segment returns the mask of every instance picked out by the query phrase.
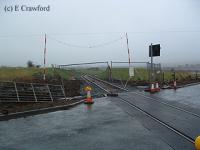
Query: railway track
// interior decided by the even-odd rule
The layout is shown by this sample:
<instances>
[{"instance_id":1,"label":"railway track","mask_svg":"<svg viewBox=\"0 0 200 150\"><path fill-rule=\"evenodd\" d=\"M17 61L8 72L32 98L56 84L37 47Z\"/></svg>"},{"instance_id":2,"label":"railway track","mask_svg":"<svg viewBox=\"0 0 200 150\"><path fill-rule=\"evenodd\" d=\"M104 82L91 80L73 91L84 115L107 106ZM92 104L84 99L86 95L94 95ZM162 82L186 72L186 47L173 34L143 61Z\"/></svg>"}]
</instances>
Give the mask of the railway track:
<instances>
[{"instance_id":1,"label":"railway track","mask_svg":"<svg viewBox=\"0 0 200 150\"><path fill-rule=\"evenodd\" d=\"M172 108L176 109L180 111L185 112L194 116L200 118L200 115L196 113L186 110L180 107L174 106L166 102L163 102L161 98L154 97L154 98L147 96L139 92L130 92L141 96L144 96L142 97L146 98L150 100L155 101L162 104Z\"/></svg>"},{"instance_id":2,"label":"railway track","mask_svg":"<svg viewBox=\"0 0 200 150\"><path fill-rule=\"evenodd\" d=\"M179 136L183 138L192 144L194 144L196 136L200 133L199 127L198 126L200 123L200 115L184 109L167 103L158 98L153 98L145 95L139 92L128 92L124 93L123 93L118 96L118 100L119 100L134 109L140 112L144 115L150 118L161 125L162 126L168 129ZM97 86L106 92L109 93L117 92L122 91L129 91L127 90L117 86L92 76L85 75L83 78L89 82ZM164 114L158 114L156 107L158 107L158 110L163 109ZM145 104L147 104L152 106L152 110L150 112L149 109ZM189 120L185 124L187 125L183 125L185 120ZM176 115L171 115L167 116L169 114L174 114Z\"/></svg>"},{"instance_id":3,"label":"railway track","mask_svg":"<svg viewBox=\"0 0 200 150\"><path fill-rule=\"evenodd\" d=\"M127 91L126 92L129 90L124 88L111 83L100 79L96 77L89 75L83 75L81 78L84 80L93 84L105 92L107 93L105 94L111 94L118 93L123 91Z\"/></svg>"}]
</instances>

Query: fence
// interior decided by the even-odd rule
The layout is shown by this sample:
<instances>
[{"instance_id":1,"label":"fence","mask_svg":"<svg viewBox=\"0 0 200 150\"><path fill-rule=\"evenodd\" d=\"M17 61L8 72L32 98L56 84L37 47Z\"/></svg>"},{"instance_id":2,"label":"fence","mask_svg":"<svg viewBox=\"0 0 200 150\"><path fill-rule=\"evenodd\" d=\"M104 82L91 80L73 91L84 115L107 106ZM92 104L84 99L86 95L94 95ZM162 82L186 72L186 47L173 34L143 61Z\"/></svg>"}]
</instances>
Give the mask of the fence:
<instances>
[{"instance_id":1,"label":"fence","mask_svg":"<svg viewBox=\"0 0 200 150\"><path fill-rule=\"evenodd\" d=\"M151 63L147 63L147 67L149 76L149 81L157 81L162 82L163 78L161 64L153 64L152 69L151 71Z\"/></svg>"},{"instance_id":2,"label":"fence","mask_svg":"<svg viewBox=\"0 0 200 150\"><path fill-rule=\"evenodd\" d=\"M43 84L36 83L32 83L14 82L0 82L0 102L41 102L58 100L59 99L64 98L66 99L64 90L62 85Z\"/></svg>"},{"instance_id":3,"label":"fence","mask_svg":"<svg viewBox=\"0 0 200 150\"><path fill-rule=\"evenodd\" d=\"M57 72L59 72L66 75L63 75L69 79L79 78L84 74L88 74L96 76L103 79L109 79L110 75L110 67L108 62L91 62L89 63L82 63L74 64L62 65L58 65L56 68ZM64 72L61 71L64 70Z\"/></svg>"},{"instance_id":4,"label":"fence","mask_svg":"<svg viewBox=\"0 0 200 150\"><path fill-rule=\"evenodd\" d=\"M56 70L66 77L69 79L80 78L80 76L84 74L88 74L96 76L102 79L109 80L125 80L129 79L129 62L115 62L111 61L110 63L106 62L98 62L84 63L74 64L62 65L58 65L55 70ZM130 78L133 80L140 81L152 81L156 80L158 81L162 81L162 73L161 64L153 64L153 69L151 72L151 64L148 62L130 62L130 66L134 68L134 77ZM64 72L61 71L64 70Z\"/></svg>"},{"instance_id":5,"label":"fence","mask_svg":"<svg viewBox=\"0 0 200 150\"><path fill-rule=\"evenodd\" d=\"M127 80L129 77L129 62L111 62L111 76L112 80ZM149 79L148 68L147 64L149 63L147 62L130 62L130 67L133 67L134 69L134 77L131 78L134 80L143 80L148 81Z\"/></svg>"}]
</instances>

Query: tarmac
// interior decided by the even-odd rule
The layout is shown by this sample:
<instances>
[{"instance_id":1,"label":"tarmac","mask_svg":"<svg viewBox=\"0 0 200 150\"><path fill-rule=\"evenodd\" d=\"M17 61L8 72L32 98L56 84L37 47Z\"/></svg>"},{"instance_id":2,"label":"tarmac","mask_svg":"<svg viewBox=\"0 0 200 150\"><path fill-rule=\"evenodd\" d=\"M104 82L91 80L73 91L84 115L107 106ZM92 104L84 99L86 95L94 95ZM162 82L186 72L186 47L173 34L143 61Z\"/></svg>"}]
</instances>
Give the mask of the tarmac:
<instances>
[{"instance_id":1,"label":"tarmac","mask_svg":"<svg viewBox=\"0 0 200 150\"><path fill-rule=\"evenodd\" d=\"M25 118L20 118L7 121L1 121L0 124L0 149L5 150L58 150L76 150L95 150L128 150L132 149L137 150L172 150L173 148L161 138L153 133L134 117L129 115L116 105L108 98L100 98L96 99L94 104L90 106L82 104L72 109L48 113Z\"/></svg>"},{"instance_id":2,"label":"tarmac","mask_svg":"<svg viewBox=\"0 0 200 150\"><path fill-rule=\"evenodd\" d=\"M199 128L198 130L199 120L178 112L174 113L175 111L170 108L161 105L136 95L132 92L119 94L119 97L107 97L95 99L95 103L92 105L81 104L68 110L62 110L45 114L41 114L24 118L12 119L8 121L0 121L0 150L78 150L148 150L194 150L194 145L192 144L173 132L157 123L143 114L125 104L120 101L120 97L125 98L160 118L163 119L172 125L193 136L199 135ZM151 96L153 97L164 97L168 103L173 96L174 98L172 91L169 91L169 96L166 96L168 92L162 92L165 94L157 94ZM186 98L188 94L183 90L176 91L177 100L181 101L181 96L185 96L181 92L185 93ZM185 98L183 104L190 101ZM177 104L175 101L171 100L172 104ZM191 104L191 109L193 108Z\"/></svg>"}]
</instances>

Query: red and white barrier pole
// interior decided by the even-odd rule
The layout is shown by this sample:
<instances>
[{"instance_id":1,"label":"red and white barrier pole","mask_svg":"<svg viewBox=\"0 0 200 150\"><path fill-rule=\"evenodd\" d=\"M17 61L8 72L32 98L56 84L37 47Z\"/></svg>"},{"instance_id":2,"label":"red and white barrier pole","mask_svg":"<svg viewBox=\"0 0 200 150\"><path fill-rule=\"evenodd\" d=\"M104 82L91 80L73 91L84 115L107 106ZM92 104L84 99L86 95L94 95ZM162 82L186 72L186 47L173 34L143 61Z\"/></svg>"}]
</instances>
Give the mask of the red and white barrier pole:
<instances>
[{"instance_id":1,"label":"red and white barrier pole","mask_svg":"<svg viewBox=\"0 0 200 150\"><path fill-rule=\"evenodd\" d=\"M43 79L45 82L46 78L46 42L47 44L46 37L46 33L45 35L45 40L44 53L44 63L43 72L44 70L43 75Z\"/></svg>"}]
</instances>

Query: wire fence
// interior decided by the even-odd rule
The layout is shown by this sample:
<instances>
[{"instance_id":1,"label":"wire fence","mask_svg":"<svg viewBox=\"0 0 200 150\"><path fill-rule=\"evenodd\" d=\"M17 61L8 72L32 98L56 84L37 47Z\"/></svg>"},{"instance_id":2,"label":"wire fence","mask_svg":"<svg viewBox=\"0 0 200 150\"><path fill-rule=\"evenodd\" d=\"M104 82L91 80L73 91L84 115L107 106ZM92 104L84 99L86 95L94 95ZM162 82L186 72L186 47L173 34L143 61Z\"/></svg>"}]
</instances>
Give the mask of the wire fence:
<instances>
[{"instance_id":1,"label":"wire fence","mask_svg":"<svg viewBox=\"0 0 200 150\"><path fill-rule=\"evenodd\" d=\"M76 64L60 65L57 66L56 69L58 72L64 74L62 75L68 78L69 79L73 79L71 80L78 78L80 79L81 76L85 74L93 75L106 80L110 80L110 66L108 62L92 62L88 63L80 63Z\"/></svg>"},{"instance_id":2,"label":"wire fence","mask_svg":"<svg viewBox=\"0 0 200 150\"><path fill-rule=\"evenodd\" d=\"M43 84L36 83L32 83L14 82L0 82L0 102L39 102L54 101L60 99L66 99L65 93L62 85Z\"/></svg>"},{"instance_id":3,"label":"wire fence","mask_svg":"<svg viewBox=\"0 0 200 150\"><path fill-rule=\"evenodd\" d=\"M152 81L162 82L163 80L162 68L160 63L158 64L152 64L152 71L151 68L151 63L147 63L148 75L149 73L148 77L149 75L149 81L150 81L154 82Z\"/></svg>"},{"instance_id":4,"label":"wire fence","mask_svg":"<svg viewBox=\"0 0 200 150\"><path fill-rule=\"evenodd\" d=\"M112 80L129 80L127 79L131 78L131 80L145 80L145 81L149 80L148 66L148 62L130 62L130 65L129 62L111 62L111 76ZM133 76L130 77L130 73L129 71L131 67L133 71Z\"/></svg>"},{"instance_id":5,"label":"wire fence","mask_svg":"<svg viewBox=\"0 0 200 150\"><path fill-rule=\"evenodd\" d=\"M110 63L108 62L98 62L82 63L74 64L62 65L58 65L55 67L58 71L58 72L62 73L66 72L64 76L68 76L68 79L71 79L80 78L81 75L87 74L96 76L102 79L109 80L109 81L120 80L126 80L130 79L133 81L150 81L153 75L153 80L160 81L162 80L162 73L161 64L153 64L153 69L151 72L151 64L148 62L115 62L111 61ZM130 77L130 70L131 68L133 72L133 76ZM64 70L64 72L61 71Z\"/></svg>"}]
</instances>

